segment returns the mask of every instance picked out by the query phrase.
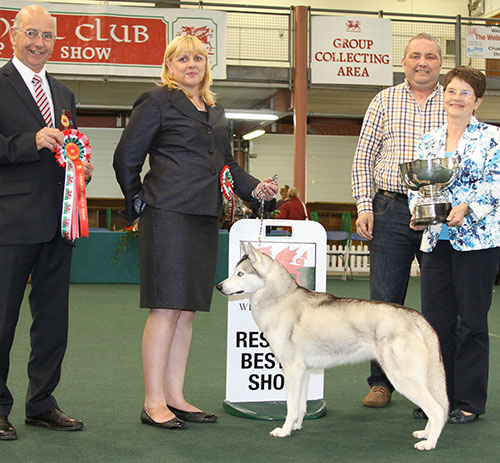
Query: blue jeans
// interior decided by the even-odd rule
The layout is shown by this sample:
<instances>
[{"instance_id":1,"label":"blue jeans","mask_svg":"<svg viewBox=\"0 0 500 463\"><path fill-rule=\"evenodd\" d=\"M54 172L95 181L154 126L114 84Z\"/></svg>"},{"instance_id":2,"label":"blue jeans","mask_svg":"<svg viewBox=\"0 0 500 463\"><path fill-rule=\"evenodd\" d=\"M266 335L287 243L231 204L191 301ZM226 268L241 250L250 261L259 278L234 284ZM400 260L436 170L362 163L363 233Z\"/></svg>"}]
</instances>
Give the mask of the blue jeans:
<instances>
[{"instance_id":1,"label":"blue jeans","mask_svg":"<svg viewBox=\"0 0 500 463\"><path fill-rule=\"evenodd\" d=\"M374 219L373 239L370 243L370 299L372 300L404 304L409 280L411 265L416 255L420 263L421 257L420 245L422 233L414 231L409 228L410 214L408 203L400 199L388 197L379 193L373 199ZM382 385L392 391L393 387L383 372L377 361L371 361L371 374L367 381L370 386Z\"/></svg>"}]
</instances>

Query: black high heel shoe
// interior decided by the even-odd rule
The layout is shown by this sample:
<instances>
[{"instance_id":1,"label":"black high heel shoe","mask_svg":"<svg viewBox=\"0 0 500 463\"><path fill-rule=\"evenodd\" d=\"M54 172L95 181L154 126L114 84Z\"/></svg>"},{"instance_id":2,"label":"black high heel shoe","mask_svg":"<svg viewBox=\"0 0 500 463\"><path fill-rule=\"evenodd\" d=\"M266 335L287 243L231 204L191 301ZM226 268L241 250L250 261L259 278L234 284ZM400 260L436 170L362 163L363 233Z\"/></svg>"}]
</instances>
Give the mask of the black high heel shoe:
<instances>
[{"instance_id":1,"label":"black high heel shoe","mask_svg":"<svg viewBox=\"0 0 500 463\"><path fill-rule=\"evenodd\" d=\"M142 423L165 429L182 429L185 427L185 423L181 420L176 417L170 420L163 422L158 422L154 421L145 409L143 407L140 418Z\"/></svg>"},{"instance_id":2,"label":"black high heel shoe","mask_svg":"<svg viewBox=\"0 0 500 463\"><path fill-rule=\"evenodd\" d=\"M167 407L179 418L185 421L195 422L202 423L215 423L218 419L216 415L210 413L202 412L189 412L178 409L172 406L167 404Z\"/></svg>"}]
</instances>

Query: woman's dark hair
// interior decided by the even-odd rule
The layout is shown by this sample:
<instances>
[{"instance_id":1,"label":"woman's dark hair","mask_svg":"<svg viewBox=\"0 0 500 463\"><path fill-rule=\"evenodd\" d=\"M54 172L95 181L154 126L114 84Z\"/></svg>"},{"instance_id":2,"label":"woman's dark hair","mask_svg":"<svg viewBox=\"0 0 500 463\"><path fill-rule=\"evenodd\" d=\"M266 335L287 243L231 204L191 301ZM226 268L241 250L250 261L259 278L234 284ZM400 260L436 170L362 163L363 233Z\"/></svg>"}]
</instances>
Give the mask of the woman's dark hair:
<instances>
[{"instance_id":1,"label":"woman's dark hair","mask_svg":"<svg viewBox=\"0 0 500 463\"><path fill-rule=\"evenodd\" d=\"M476 99L483 98L486 88L486 78L484 74L475 68L463 66L457 66L449 71L444 77L443 82L443 86L445 91L451 81L455 78L459 79L468 84L473 88Z\"/></svg>"}]
</instances>

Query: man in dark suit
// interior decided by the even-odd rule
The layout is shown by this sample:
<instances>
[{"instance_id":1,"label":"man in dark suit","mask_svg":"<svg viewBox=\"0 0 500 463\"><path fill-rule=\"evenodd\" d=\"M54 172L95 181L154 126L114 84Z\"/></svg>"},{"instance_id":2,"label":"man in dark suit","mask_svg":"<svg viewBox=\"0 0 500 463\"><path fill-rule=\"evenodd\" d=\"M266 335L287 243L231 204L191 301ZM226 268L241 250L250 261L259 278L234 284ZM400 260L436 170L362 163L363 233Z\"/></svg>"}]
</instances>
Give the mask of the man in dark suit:
<instances>
[{"instance_id":1,"label":"man in dark suit","mask_svg":"<svg viewBox=\"0 0 500 463\"><path fill-rule=\"evenodd\" d=\"M6 383L9 369L9 357L21 304L28 279L31 274L30 306L33 320L31 330L31 352L28 365L29 384L26 400L26 424L46 427L55 430L78 430L83 428L83 423L67 416L60 410L52 394L60 379L61 366L67 342L69 281L72 245L62 238L60 228L65 171L57 164L54 154L56 147L64 142L62 134L57 128L62 112L68 110L76 116L74 95L70 90L45 72L45 65L53 49L56 35L54 18L41 6L31 4L19 12L10 31L10 37L15 57L0 69L0 263L2 270L0 281L0 440L17 439L16 431L7 418L14 402ZM46 107L39 109L40 99L32 81L35 74L40 76L45 95L44 100ZM86 179L90 177L93 167L86 163L85 168Z\"/></svg>"}]
</instances>

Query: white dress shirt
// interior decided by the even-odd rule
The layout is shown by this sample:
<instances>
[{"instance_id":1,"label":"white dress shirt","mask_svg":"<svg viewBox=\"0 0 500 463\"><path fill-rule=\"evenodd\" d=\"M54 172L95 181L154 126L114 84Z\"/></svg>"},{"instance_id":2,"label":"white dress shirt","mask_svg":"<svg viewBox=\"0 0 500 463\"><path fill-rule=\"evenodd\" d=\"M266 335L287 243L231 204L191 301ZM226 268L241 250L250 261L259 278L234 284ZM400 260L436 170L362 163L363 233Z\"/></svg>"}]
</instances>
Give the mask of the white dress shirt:
<instances>
[{"instance_id":1,"label":"white dress shirt","mask_svg":"<svg viewBox=\"0 0 500 463\"><path fill-rule=\"evenodd\" d=\"M30 91L36 103L35 89L32 82L35 72L28 67L24 64L15 56L14 56L12 60L13 64L20 74L24 81L27 87ZM36 73L41 77L42 81L42 86L47 96L49 101L52 119L54 122L54 126L57 127L57 124L54 112L54 107L50 88L46 74L46 70L45 65L40 72Z\"/></svg>"}]
</instances>

